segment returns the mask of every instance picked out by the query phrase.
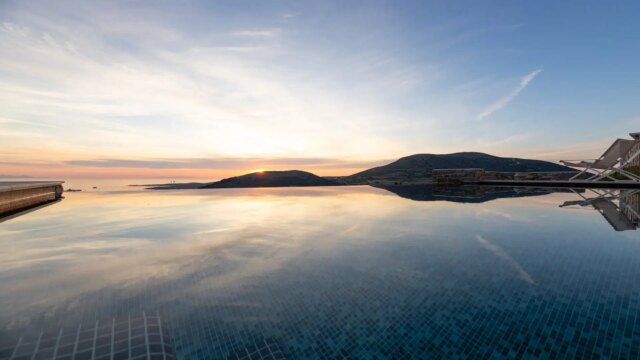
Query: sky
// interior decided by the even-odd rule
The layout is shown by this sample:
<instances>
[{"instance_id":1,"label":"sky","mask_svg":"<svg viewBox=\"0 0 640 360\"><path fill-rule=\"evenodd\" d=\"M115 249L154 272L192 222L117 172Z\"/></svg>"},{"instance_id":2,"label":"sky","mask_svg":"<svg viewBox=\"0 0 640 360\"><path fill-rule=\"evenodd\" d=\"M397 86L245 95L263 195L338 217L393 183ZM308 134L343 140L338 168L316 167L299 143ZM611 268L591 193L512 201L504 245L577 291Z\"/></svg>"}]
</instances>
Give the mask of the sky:
<instances>
[{"instance_id":1,"label":"sky","mask_svg":"<svg viewBox=\"0 0 640 360\"><path fill-rule=\"evenodd\" d=\"M615 139L640 130L640 1L627 1L130 1L0 1L0 175L58 178L222 178L260 169L273 170L302 169L322 175L346 175L411 154L479 151L501 156L549 160L595 158Z\"/></svg>"}]
</instances>

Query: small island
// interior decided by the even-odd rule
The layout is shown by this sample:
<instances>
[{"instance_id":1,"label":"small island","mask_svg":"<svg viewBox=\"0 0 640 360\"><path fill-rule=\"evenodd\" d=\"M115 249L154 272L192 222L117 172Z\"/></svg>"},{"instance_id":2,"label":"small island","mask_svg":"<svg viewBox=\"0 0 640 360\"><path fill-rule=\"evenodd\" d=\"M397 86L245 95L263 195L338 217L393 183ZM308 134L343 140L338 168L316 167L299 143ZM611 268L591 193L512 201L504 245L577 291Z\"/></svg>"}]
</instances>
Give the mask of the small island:
<instances>
[{"instance_id":1,"label":"small island","mask_svg":"<svg viewBox=\"0 0 640 360\"><path fill-rule=\"evenodd\" d=\"M201 188L242 188L265 187L280 187L303 186L335 186L340 184L308 172L297 170L289 170L287 171L264 171L256 172L236 177L229 178L202 186Z\"/></svg>"}]
</instances>

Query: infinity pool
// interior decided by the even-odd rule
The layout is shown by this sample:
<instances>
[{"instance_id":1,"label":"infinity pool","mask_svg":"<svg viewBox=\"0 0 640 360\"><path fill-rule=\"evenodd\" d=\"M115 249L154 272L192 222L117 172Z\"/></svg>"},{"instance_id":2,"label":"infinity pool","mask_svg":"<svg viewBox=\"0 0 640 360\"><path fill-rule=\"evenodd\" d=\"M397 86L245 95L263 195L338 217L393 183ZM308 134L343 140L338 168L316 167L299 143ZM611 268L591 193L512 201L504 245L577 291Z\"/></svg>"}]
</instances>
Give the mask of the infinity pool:
<instances>
[{"instance_id":1,"label":"infinity pool","mask_svg":"<svg viewBox=\"0 0 640 360\"><path fill-rule=\"evenodd\" d=\"M640 358L640 232L634 230L639 221L628 214L637 211L638 193L627 198L631 210L626 211L617 199L608 199L621 208L605 210L589 199L590 193L503 192L488 196L481 193L437 195L430 188L392 191L367 187L155 191L137 190L70 193L60 202L0 224L0 359L124 359L324 359L577 357Z\"/></svg>"}]
</instances>

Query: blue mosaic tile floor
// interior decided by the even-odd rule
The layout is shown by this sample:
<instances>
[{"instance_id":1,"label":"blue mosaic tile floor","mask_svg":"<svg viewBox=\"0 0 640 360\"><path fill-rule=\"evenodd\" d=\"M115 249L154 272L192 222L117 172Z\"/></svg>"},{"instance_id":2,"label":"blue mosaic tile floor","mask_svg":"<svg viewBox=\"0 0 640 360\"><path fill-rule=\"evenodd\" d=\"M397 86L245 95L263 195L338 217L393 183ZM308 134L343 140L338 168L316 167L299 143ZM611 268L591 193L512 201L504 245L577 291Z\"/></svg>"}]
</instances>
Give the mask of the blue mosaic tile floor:
<instances>
[{"instance_id":1,"label":"blue mosaic tile floor","mask_svg":"<svg viewBox=\"0 0 640 360\"><path fill-rule=\"evenodd\" d=\"M236 216L249 210L261 219L247 217L227 232L206 230L209 218L177 228L184 215L213 214L223 205L195 195L177 208L141 210L139 214L146 228L152 214L165 213L140 249L152 262L135 257L135 262L126 262L127 253L117 253L103 261L120 261L137 274L154 267L152 275L111 282L92 273L87 275L92 289L48 302L44 299L20 308L17 301L30 302L16 291L0 296L5 305L13 301L16 314L4 311L0 345L0 359L72 358L77 359L406 359L469 359L533 358L640 359L640 235L637 231L615 232L597 211L558 208L573 194L553 194L472 204L409 201L372 190L360 190L346 203L345 196L271 195L261 200L269 202L268 215L249 198L216 198L238 207L228 216ZM140 231L142 224L121 228L117 223L99 224L101 237ZM6 270L2 275L9 289L22 289L10 277L26 281L22 273ZM193 253L180 252L185 241L196 247L200 235L207 246ZM4 229L16 233L37 223L37 217ZM50 290L54 284L39 283L22 291ZM158 240L158 234L173 234L180 241ZM211 248L211 236L219 237L229 236ZM83 243L83 230L78 228L77 240ZM88 254L104 260L104 252ZM121 222L133 222L130 212ZM109 276L120 276L114 267ZM75 242L67 234L64 242ZM49 273L60 269L52 264ZM322 212L322 218L308 218Z\"/></svg>"}]
</instances>

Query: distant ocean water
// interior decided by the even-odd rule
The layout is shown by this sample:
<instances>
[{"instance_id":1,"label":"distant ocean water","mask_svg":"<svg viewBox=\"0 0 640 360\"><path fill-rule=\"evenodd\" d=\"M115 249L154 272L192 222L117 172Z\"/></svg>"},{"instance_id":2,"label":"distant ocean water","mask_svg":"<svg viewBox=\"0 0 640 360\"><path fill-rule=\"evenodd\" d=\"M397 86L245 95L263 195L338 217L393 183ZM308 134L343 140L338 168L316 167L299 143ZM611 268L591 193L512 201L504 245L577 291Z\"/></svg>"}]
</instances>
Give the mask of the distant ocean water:
<instances>
[{"instance_id":1,"label":"distant ocean water","mask_svg":"<svg viewBox=\"0 0 640 360\"><path fill-rule=\"evenodd\" d=\"M151 178L141 179L137 178L131 179L102 179L72 178L68 179L54 178L22 177L17 176L13 177L8 176L0 177L0 182L5 181L42 181L49 180L64 181L63 185L65 189L78 189L84 191L110 191L117 190L121 191L132 190L139 190L144 188L142 187L137 188L129 186L130 185L163 184L174 182L180 183L197 182L201 182L205 183L220 180L218 179L201 179L179 178L175 179L169 178Z\"/></svg>"}]
</instances>

